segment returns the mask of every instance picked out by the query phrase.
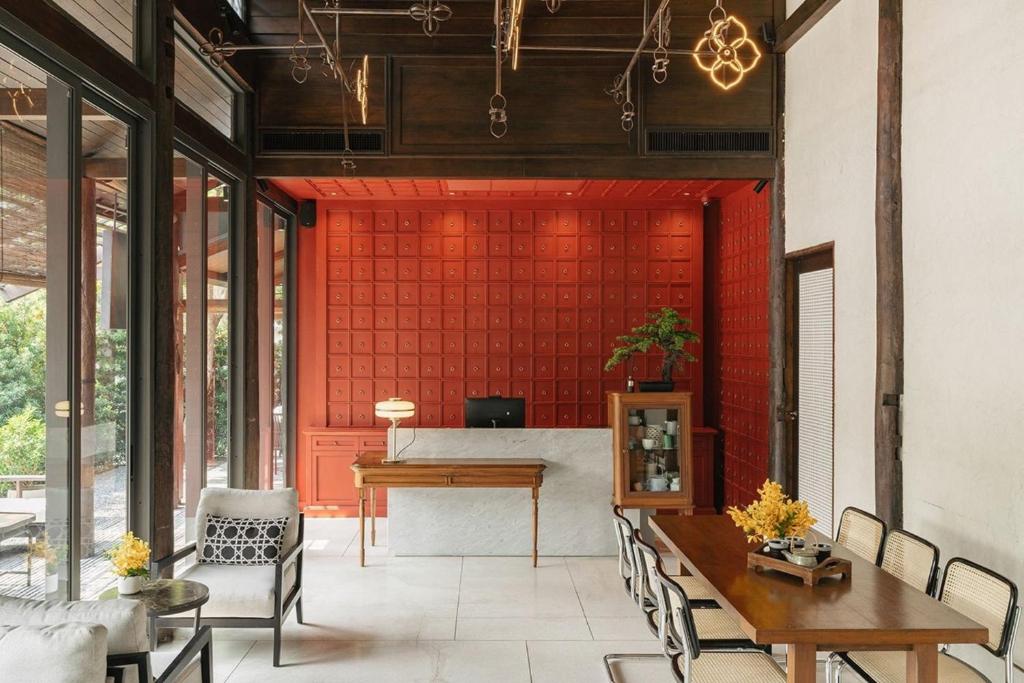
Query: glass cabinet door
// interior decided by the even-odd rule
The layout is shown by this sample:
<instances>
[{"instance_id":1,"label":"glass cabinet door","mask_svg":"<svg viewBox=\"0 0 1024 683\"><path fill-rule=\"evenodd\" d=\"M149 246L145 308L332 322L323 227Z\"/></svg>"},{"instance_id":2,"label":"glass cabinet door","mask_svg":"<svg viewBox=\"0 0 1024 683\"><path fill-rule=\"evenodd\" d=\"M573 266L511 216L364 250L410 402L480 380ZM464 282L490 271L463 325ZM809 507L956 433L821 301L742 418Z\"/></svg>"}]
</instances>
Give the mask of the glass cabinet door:
<instances>
[{"instance_id":1,"label":"glass cabinet door","mask_svg":"<svg viewBox=\"0 0 1024 683\"><path fill-rule=\"evenodd\" d=\"M625 436L628 459L628 482L630 491L636 493L677 493L681 488L680 423L680 409L661 406L629 407L626 412Z\"/></svg>"}]
</instances>

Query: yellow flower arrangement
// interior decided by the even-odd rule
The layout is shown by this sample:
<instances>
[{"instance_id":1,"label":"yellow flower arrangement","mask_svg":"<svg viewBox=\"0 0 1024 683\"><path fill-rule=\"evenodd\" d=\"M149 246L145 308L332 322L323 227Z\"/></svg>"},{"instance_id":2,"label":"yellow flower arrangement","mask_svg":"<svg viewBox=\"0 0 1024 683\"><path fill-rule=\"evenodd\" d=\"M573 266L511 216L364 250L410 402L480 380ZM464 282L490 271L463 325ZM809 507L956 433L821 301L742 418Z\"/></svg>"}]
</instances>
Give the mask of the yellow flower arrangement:
<instances>
[{"instance_id":1,"label":"yellow flower arrangement","mask_svg":"<svg viewBox=\"0 0 1024 683\"><path fill-rule=\"evenodd\" d=\"M808 504L804 501L794 501L785 495L780 484L767 479L758 490L760 498L742 510L734 506L729 508L727 512L737 526L741 528L747 536L748 541L754 542L762 540L779 539L790 536L803 537L817 521L809 513Z\"/></svg>"},{"instance_id":2,"label":"yellow flower arrangement","mask_svg":"<svg viewBox=\"0 0 1024 683\"><path fill-rule=\"evenodd\" d=\"M135 576L149 576L148 566L151 550L148 543L134 536L133 532L127 532L122 537L120 542L107 553L114 567L114 573L118 576L124 577Z\"/></svg>"}]
</instances>

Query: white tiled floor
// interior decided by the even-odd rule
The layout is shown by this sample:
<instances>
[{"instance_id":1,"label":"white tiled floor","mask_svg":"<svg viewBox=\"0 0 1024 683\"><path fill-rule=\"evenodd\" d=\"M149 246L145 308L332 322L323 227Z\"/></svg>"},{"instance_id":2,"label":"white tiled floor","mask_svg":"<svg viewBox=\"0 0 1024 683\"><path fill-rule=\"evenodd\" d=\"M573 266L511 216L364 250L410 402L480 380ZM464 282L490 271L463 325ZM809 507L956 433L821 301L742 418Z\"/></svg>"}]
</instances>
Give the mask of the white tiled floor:
<instances>
[{"instance_id":1,"label":"white tiled floor","mask_svg":"<svg viewBox=\"0 0 1024 683\"><path fill-rule=\"evenodd\" d=\"M601 657L612 652L657 652L659 646L622 590L613 558L542 558L536 570L524 557L387 557L385 522L378 529L378 548L368 549L367 567L359 568L354 519L309 519L306 523L304 626L295 623L294 612L285 626L281 668L272 667L272 632L268 629L215 629L214 666L216 681L274 683L599 683L605 680ZM617 680L656 683L673 681L666 659L625 664Z\"/></svg>"}]
</instances>

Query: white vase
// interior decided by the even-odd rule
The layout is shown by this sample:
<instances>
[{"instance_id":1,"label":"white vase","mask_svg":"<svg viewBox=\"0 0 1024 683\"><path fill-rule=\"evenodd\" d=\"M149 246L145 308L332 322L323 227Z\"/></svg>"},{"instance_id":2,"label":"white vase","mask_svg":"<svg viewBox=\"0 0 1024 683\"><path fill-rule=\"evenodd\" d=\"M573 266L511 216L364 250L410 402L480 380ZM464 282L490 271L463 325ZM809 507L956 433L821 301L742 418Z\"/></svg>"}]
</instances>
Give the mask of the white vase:
<instances>
[{"instance_id":1,"label":"white vase","mask_svg":"<svg viewBox=\"0 0 1024 683\"><path fill-rule=\"evenodd\" d=\"M143 587L144 577L140 576L124 576L118 578L118 593L124 595L130 595L139 593Z\"/></svg>"}]
</instances>

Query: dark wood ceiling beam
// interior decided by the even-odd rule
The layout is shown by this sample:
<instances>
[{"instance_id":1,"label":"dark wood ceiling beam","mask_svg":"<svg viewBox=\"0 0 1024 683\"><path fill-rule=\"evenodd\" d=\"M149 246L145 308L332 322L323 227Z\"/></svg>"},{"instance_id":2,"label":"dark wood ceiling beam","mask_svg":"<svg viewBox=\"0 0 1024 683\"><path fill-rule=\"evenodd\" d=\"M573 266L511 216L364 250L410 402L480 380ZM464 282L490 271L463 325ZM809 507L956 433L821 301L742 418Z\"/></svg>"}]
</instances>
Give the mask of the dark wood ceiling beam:
<instances>
[{"instance_id":1,"label":"dark wood ceiling beam","mask_svg":"<svg viewBox=\"0 0 1024 683\"><path fill-rule=\"evenodd\" d=\"M785 53L804 35L808 32L836 6L840 0L805 0L776 30L774 49L775 53Z\"/></svg>"},{"instance_id":2,"label":"dark wood ceiling beam","mask_svg":"<svg viewBox=\"0 0 1024 683\"><path fill-rule=\"evenodd\" d=\"M431 157L357 158L357 176L364 177L468 178L493 177L509 178L554 179L577 178L693 179L717 178L724 179L772 178L774 174L774 160L770 158L736 157L699 158L607 157L571 158L531 157L527 158ZM333 157L256 157L253 174L265 178L298 178L337 177L341 175L340 160Z\"/></svg>"}]
</instances>

